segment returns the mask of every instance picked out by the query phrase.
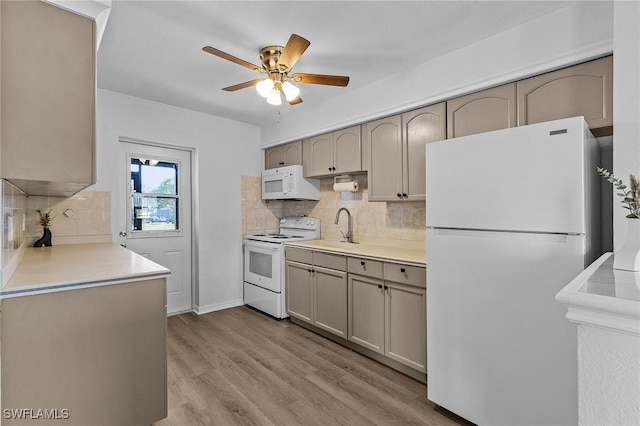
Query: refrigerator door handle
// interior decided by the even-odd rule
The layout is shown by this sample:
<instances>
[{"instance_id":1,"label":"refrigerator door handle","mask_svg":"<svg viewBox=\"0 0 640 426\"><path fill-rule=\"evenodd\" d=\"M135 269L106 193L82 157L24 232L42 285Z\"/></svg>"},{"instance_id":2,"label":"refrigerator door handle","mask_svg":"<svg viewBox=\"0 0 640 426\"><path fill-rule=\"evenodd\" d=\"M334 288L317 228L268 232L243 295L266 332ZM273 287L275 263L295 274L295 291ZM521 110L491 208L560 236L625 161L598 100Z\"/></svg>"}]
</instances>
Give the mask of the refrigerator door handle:
<instances>
[{"instance_id":1,"label":"refrigerator door handle","mask_svg":"<svg viewBox=\"0 0 640 426\"><path fill-rule=\"evenodd\" d=\"M472 228L441 227L426 226L427 229L446 231L458 231L481 232L488 232L518 234L548 235L571 236L585 236L585 233L559 232L546 232L536 231L516 230L494 229Z\"/></svg>"}]
</instances>

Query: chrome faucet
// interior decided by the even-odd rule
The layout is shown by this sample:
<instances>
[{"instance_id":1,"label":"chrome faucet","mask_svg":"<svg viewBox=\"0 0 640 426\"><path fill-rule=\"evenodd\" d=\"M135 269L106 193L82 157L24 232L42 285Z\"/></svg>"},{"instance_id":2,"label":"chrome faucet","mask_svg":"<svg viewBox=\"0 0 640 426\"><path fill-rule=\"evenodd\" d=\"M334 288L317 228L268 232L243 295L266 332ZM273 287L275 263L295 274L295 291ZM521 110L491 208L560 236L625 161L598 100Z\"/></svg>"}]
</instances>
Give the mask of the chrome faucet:
<instances>
[{"instance_id":1,"label":"chrome faucet","mask_svg":"<svg viewBox=\"0 0 640 426\"><path fill-rule=\"evenodd\" d=\"M335 221L335 225L338 225L341 211L345 211L347 213L348 221L348 225L347 232L340 231L342 235L344 242L353 243L353 238L352 217L350 212L347 208L343 207L337 211Z\"/></svg>"}]
</instances>

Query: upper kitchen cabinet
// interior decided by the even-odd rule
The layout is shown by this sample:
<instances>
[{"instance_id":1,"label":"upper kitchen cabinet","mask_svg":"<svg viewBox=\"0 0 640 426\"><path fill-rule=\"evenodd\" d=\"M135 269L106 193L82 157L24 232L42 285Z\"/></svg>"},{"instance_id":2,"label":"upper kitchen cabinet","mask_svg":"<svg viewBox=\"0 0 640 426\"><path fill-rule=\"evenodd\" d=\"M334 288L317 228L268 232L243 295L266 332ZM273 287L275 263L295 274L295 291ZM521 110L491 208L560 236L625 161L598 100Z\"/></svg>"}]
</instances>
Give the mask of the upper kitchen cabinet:
<instances>
[{"instance_id":1,"label":"upper kitchen cabinet","mask_svg":"<svg viewBox=\"0 0 640 426\"><path fill-rule=\"evenodd\" d=\"M613 56L603 58L537 76L517 82L518 110L518 125L523 125L583 115L591 130L596 136L611 135L613 123Z\"/></svg>"},{"instance_id":2,"label":"upper kitchen cabinet","mask_svg":"<svg viewBox=\"0 0 640 426\"><path fill-rule=\"evenodd\" d=\"M357 172L362 171L362 156L361 129L359 125L350 128L339 130L334 132L313 137L304 141L303 146L304 161L303 162L305 177L318 177Z\"/></svg>"},{"instance_id":3,"label":"upper kitchen cabinet","mask_svg":"<svg viewBox=\"0 0 640 426\"><path fill-rule=\"evenodd\" d=\"M302 156L302 141L297 141L286 144L266 149L265 152L265 170L271 169L284 166L297 165L303 165Z\"/></svg>"},{"instance_id":4,"label":"upper kitchen cabinet","mask_svg":"<svg viewBox=\"0 0 640 426\"><path fill-rule=\"evenodd\" d=\"M398 115L366 123L365 130L365 143L369 158L368 181L369 201L380 201L425 200L425 183L426 179L425 164L425 143L446 139L446 107L444 102Z\"/></svg>"},{"instance_id":5,"label":"upper kitchen cabinet","mask_svg":"<svg viewBox=\"0 0 640 426\"><path fill-rule=\"evenodd\" d=\"M513 127L517 126L516 89L516 83L511 83L505 85L492 88L453 99L447 101L447 138L453 138L490 131Z\"/></svg>"},{"instance_id":6,"label":"upper kitchen cabinet","mask_svg":"<svg viewBox=\"0 0 640 426\"><path fill-rule=\"evenodd\" d=\"M1 177L10 181L30 195L69 196L96 182L95 156L96 47L95 22L91 19L41 1L1 2L1 88Z\"/></svg>"}]
</instances>

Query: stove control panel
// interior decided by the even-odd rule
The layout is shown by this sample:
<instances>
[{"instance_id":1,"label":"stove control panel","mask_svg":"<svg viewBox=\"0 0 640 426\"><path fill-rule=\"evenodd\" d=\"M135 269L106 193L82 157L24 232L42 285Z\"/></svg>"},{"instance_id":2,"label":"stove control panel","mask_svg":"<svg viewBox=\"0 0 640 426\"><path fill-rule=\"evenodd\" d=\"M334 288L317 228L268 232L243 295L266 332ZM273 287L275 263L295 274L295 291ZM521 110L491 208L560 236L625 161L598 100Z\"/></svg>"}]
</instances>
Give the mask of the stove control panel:
<instances>
[{"instance_id":1,"label":"stove control panel","mask_svg":"<svg viewBox=\"0 0 640 426\"><path fill-rule=\"evenodd\" d=\"M301 229L314 230L319 227L320 220L318 218L306 217L294 216L292 217L284 217L280 219L280 228L285 228Z\"/></svg>"}]
</instances>

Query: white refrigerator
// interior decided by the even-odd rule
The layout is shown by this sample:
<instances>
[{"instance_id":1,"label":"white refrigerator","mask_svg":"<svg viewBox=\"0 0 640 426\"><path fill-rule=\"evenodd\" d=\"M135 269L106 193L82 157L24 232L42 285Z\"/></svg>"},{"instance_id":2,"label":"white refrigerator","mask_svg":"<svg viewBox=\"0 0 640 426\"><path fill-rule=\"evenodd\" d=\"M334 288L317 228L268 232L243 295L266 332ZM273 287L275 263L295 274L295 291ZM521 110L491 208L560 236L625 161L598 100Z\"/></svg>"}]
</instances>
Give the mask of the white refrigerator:
<instances>
[{"instance_id":1,"label":"white refrigerator","mask_svg":"<svg viewBox=\"0 0 640 426\"><path fill-rule=\"evenodd\" d=\"M574 425L578 423L576 326L565 319L566 309L554 300L557 293L601 252L598 162L600 151L583 118L576 117L441 141L427 144L426 164L427 176L426 209L427 229L427 392L431 401L479 425Z\"/></svg>"}]
</instances>

